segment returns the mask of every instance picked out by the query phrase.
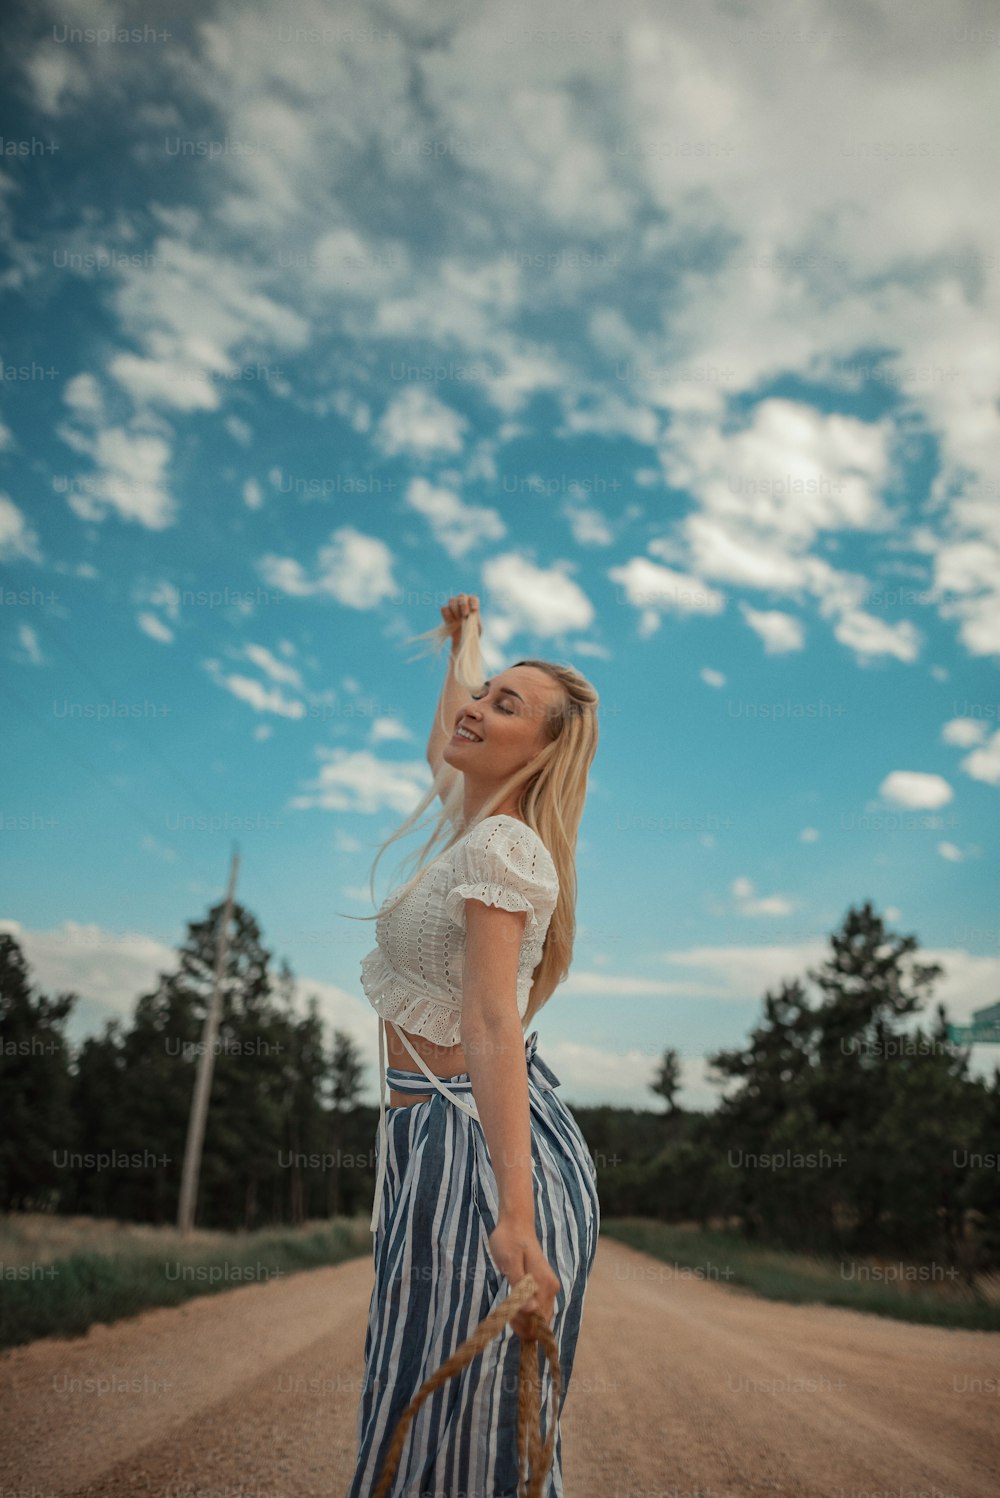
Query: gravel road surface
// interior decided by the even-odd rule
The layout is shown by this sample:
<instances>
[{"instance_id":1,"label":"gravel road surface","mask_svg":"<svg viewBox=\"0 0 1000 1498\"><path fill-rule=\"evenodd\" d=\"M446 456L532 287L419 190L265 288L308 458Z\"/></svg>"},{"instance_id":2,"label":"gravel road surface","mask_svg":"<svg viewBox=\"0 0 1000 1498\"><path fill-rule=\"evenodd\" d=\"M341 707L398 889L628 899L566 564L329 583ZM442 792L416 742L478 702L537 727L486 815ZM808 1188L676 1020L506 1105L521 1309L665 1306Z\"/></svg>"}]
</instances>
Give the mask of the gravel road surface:
<instances>
[{"instance_id":1,"label":"gravel road surface","mask_svg":"<svg viewBox=\"0 0 1000 1498\"><path fill-rule=\"evenodd\" d=\"M566 1498L732 1498L762 1494L792 1498L995 1498L1000 1491L1000 1334L940 1330L828 1307L783 1305L661 1263L609 1239L601 1239L588 1291L577 1359L563 1417ZM84 1338L42 1341L0 1355L0 1493L5 1498L112 1498L133 1494L190 1498L342 1498L353 1460L355 1420L372 1271L368 1257L345 1264L252 1284L91 1330Z\"/></svg>"}]
</instances>

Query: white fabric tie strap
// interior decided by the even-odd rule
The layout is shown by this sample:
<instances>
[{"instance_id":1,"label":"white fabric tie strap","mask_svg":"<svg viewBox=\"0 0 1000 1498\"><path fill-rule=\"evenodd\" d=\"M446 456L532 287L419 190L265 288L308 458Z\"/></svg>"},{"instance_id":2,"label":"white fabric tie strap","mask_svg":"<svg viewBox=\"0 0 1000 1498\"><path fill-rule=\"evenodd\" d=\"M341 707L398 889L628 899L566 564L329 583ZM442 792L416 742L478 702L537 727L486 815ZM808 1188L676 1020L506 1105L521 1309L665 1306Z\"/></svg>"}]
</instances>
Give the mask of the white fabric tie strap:
<instances>
[{"instance_id":1,"label":"white fabric tie strap","mask_svg":"<svg viewBox=\"0 0 1000 1498\"><path fill-rule=\"evenodd\" d=\"M376 1232L385 1176L387 1148L387 1131L385 1115L385 1087L386 1079L385 1062L384 1019L379 1015L380 1119L379 1126L379 1160L370 1225L370 1232ZM394 1021L389 1021L403 1045L417 1064L419 1068L439 1092L474 1119L479 1122L478 1110L463 1101L431 1072L424 1060L410 1043L403 1032Z\"/></svg>"}]
</instances>

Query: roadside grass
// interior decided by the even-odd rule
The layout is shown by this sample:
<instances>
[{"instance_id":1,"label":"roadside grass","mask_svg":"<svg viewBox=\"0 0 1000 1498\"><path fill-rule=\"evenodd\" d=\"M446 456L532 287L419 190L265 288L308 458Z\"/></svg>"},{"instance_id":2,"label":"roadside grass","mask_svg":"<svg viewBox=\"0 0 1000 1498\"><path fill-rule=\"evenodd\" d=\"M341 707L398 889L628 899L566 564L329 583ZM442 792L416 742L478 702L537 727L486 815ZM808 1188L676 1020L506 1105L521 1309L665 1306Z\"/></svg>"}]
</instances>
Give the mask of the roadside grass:
<instances>
[{"instance_id":1,"label":"roadside grass","mask_svg":"<svg viewBox=\"0 0 1000 1498\"><path fill-rule=\"evenodd\" d=\"M282 1227L235 1233L196 1230L184 1237L174 1228L87 1218L63 1218L47 1214L0 1214L0 1349L22 1345L42 1337L82 1336L93 1323L109 1323L153 1307L177 1305L193 1297L228 1290L242 1284L271 1281L298 1272L372 1253L372 1238L364 1218L310 1221L298 1228Z\"/></svg>"},{"instance_id":2,"label":"roadside grass","mask_svg":"<svg viewBox=\"0 0 1000 1498\"><path fill-rule=\"evenodd\" d=\"M885 1259L825 1257L754 1245L732 1232L705 1230L694 1224L667 1224L643 1218L602 1218L600 1236L617 1240L672 1267L679 1277L692 1278L748 1289L765 1298L799 1304L827 1304L908 1321L960 1329L1000 1331L1000 1275L980 1276L973 1287L943 1265L920 1265Z\"/></svg>"},{"instance_id":3,"label":"roadside grass","mask_svg":"<svg viewBox=\"0 0 1000 1498\"><path fill-rule=\"evenodd\" d=\"M0 1213L0 1349L23 1345L42 1337L82 1336L94 1323L110 1323L153 1307L179 1305L190 1298L372 1254L372 1240L365 1217L310 1221L298 1228L282 1227L235 1233L195 1230L184 1238L173 1228L82 1217ZM673 1274L741 1288L769 1299L796 1304L827 1304L907 1321L968 1330L1000 1331L1000 1275L980 1276L973 1287L940 1265L921 1266L886 1260L825 1257L750 1244L735 1232L640 1218L601 1218L600 1236L624 1243L664 1265L663 1271L637 1265L636 1274Z\"/></svg>"}]
</instances>

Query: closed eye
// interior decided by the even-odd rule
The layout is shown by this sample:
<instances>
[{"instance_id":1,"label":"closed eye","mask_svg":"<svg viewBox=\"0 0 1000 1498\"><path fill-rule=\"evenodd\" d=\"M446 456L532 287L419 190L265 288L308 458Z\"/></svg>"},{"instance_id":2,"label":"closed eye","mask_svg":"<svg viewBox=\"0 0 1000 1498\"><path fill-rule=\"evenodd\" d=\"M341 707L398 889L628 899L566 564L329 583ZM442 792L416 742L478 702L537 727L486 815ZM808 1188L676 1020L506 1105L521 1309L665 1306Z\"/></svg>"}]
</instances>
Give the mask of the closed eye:
<instances>
[{"instance_id":1,"label":"closed eye","mask_svg":"<svg viewBox=\"0 0 1000 1498\"><path fill-rule=\"evenodd\" d=\"M515 715L515 709L502 706L499 700L496 704L497 708L505 715ZM482 697L486 695L485 691L478 694L470 694L475 701Z\"/></svg>"}]
</instances>

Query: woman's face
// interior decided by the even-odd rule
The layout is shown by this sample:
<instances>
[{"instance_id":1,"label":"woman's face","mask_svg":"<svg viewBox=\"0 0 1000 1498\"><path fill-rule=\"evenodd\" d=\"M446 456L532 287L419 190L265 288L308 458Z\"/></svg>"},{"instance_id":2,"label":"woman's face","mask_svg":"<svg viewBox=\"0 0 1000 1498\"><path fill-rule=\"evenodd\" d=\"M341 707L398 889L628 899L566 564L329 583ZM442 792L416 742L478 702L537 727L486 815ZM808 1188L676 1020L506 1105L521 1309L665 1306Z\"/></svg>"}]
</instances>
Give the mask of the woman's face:
<instances>
[{"instance_id":1,"label":"woman's face","mask_svg":"<svg viewBox=\"0 0 1000 1498\"><path fill-rule=\"evenodd\" d=\"M562 688L549 674L536 667L514 666L487 681L478 696L470 696L457 715L454 724L455 732L442 751L445 762L475 779L501 782L532 759L549 741L548 721L551 715L558 711L562 696ZM475 736L474 741L458 732L459 725Z\"/></svg>"}]
</instances>

